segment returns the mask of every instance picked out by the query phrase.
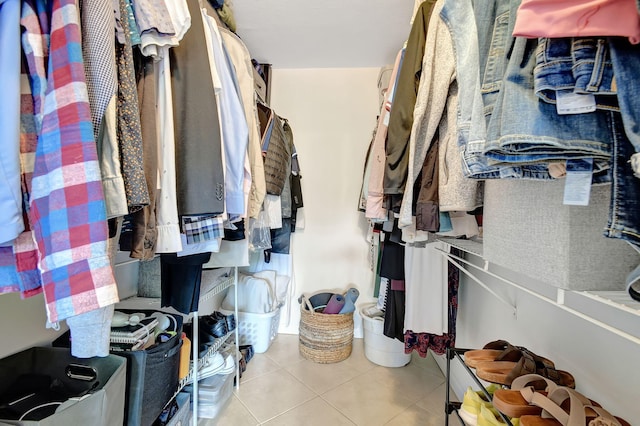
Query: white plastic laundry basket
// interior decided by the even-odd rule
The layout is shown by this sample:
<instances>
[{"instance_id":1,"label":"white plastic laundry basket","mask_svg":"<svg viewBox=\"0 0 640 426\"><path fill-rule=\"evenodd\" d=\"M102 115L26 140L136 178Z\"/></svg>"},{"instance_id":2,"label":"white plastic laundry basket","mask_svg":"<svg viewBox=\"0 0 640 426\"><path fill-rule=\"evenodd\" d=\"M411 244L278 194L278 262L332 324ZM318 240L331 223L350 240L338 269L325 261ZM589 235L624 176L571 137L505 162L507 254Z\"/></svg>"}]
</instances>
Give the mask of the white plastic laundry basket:
<instances>
[{"instance_id":1,"label":"white plastic laundry basket","mask_svg":"<svg viewBox=\"0 0 640 426\"><path fill-rule=\"evenodd\" d=\"M279 307L275 310L268 313L256 313L238 312L239 317L236 322L238 326L240 345L252 345L255 353L262 353L266 352L277 335L279 325L281 308ZM223 309L218 310L225 315L229 315L234 312Z\"/></svg>"},{"instance_id":2,"label":"white plastic laundry basket","mask_svg":"<svg viewBox=\"0 0 640 426\"><path fill-rule=\"evenodd\" d=\"M364 324L364 347L365 355L370 361L382 366L389 367L402 367L409 363L411 359L411 354L404 354L404 344L398 340L387 337L383 333L384 320L380 317L371 317L366 314L367 309L377 305L374 303L362 305L360 311Z\"/></svg>"}]
</instances>

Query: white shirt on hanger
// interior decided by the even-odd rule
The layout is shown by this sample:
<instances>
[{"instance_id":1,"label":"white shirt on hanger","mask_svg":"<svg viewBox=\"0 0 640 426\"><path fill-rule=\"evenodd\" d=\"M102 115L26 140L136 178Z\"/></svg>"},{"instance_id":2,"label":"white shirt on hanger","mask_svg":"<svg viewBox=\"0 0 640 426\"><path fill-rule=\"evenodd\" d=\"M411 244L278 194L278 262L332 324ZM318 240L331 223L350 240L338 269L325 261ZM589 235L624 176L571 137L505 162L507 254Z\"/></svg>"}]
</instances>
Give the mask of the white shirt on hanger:
<instances>
[{"instance_id":1,"label":"white shirt on hanger","mask_svg":"<svg viewBox=\"0 0 640 426\"><path fill-rule=\"evenodd\" d=\"M248 153L247 157L250 166L248 170L250 182L250 191L248 195L247 208L249 217L257 217L261 209L266 193L265 173L261 147L261 139L257 114L255 84L251 56L247 48L239 37L222 26L219 30L223 40L223 44L235 68L235 72L240 90L240 94L249 132Z\"/></svg>"},{"instance_id":2,"label":"white shirt on hanger","mask_svg":"<svg viewBox=\"0 0 640 426\"><path fill-rule=\"evenodd\" d=\"M232 72L236 72L228 61L222 43L216 21L206 13L206 9L202 9L203 20L207 25L209 32L206 36L212 74L214 81L214 86L220 88L217 96L220 115L225 164L225 211L231 215L246 215L246 209L244 193L244 167L249 134L242 104L239 97Z\"/></svg>"},{"instance_id":3,"label":"white shirt on hanger","mask_svg":"<svg viewBox=\"0 0 640 426\"><path fill-rule=\"evenodd\" d=\"M158 182L159 188L156 210L157 234L156 253L162 253L180 252L182 248L177 206L175 155L175 139L173 115L173 106L169 54L169 46L163 46L159 61L155 63L157 79L157 105L158 163ZM191 25L191 18L185 0L171 0L167 5L176 32L176 36L179 41Z\"/></svg>"}]
</instances>

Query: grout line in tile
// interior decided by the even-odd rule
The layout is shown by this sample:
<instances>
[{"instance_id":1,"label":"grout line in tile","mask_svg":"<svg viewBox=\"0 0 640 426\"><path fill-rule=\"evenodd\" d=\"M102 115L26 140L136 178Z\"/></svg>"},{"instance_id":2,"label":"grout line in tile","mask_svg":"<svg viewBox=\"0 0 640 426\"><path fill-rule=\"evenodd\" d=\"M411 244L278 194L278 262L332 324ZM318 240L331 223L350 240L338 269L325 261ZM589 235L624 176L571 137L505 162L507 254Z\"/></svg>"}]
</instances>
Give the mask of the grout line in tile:
<instances>
[{"instance_id":1,"label":"grout line in tile","mask_svg":"<svg viewBox=\"0 0 640 426\"><path fill-rule=\"evenodd\" d=\"M320 396L316 394L316 395L307 400L304 401L270 418L259 424L261 425L265 424L289 412L303 405L317 397L319 397Z\"/></svg>"},{"instance_id":2,"label":"grout line in tile","mask_svg":"<svg viewBox=\"0 0 640 426\"><path fill-rule=\"evenodd\" d=\"M261 423L255 416L251 411L247 405L243 403L243 402L240 398L239 399L235 393L231 395L234 398L245 408L251 417L255 420L256 424L256 425L260 425Z\"/></svg>"},{"instance_id":3,"label":"grout line in tile","mask_svg":"<svg viewBox=\"0 0 640 426\"><path fill-rule=\"evenodd\" d=\"M335 388L333 388L328 390L323 393L318 395L322 400L337 411L344 416L351 422L355 425L357 425L356 421L350 417L347 413L343 412L339 407L337 407L328 400L326 399L324 395L325 395ZM368 372L364 372L340 384L339 386L345 385L346 384L365 374L369 374L370 370Z\"/></svg>"},{"instance_id":4,"label":"grout line in tile","mask_svg":"<svg viewBox=\"0 0 640 426\"><path fill-rule=\"evenodd\" d=\"M353 419L346 413L345 413L326 399L325 399L323 395L319 395L320 398L326 403L338 412L344 416L351 422L355 425L357 425L357 424L354 419Z\"/></svg>"},{"instance_id":5,"label":"grout line in tile","mask_svg":"<svg viewBox=\"0 0 640 426\"><path fill-rule=\"evenodd\" d=\"M317 396L321 396L320 395L318 392L311 388L303 382L300 379L290 372L284 369L282 370L287 373L297 381L302 384L302 385L308 389L314 394Z\"/></svg>"},{"instance_id":6,"label":"grout line in tile","mask_svg":"<svg viewBox=\"0 0 640 426\"><path fill-rule=\"evenodd\" d=\"M390 424L395 419L401 416L406 412L413 408L416 408L422 411L424 411L430 414L434 414L433 413L420 407L415 403L414 403L400 412L396 415L387 421L385 424Z\"/></svg>"},{"instance_id":7,"label":"grout line in tile","mask_svg":"<svg viewBox=\"0 0 640 426\"><path fill-rule=\"evenodd\" d=\"M283 367L278 364L275 364L279 366L274 370L267 372L263 372L248 378L243 381L243 379L241 379L240 385L240 389L242 389L242 386L250 382L255 379L274 372L285 371Z\"/></svg>"},{"instance_id":8,"label":"grout line in tile","mask_svg":"<svg viewBox=\"0 0 640 426\"><path fill-rule=\"evenodd\" d=\"M315 398L321 396L317 392L298 379L298 378L285 369L281 367L281 368L265 374L269 374L275 372L287 374L306 388L314 395L310 398L296 405L268 419L263 422L259 422L253 414L247 405L243 404L255 420L258 421L260 425L265 424L270 421L310 401ZM243 402L238 398L241 403Z\"/></svg>"}]
</instances>

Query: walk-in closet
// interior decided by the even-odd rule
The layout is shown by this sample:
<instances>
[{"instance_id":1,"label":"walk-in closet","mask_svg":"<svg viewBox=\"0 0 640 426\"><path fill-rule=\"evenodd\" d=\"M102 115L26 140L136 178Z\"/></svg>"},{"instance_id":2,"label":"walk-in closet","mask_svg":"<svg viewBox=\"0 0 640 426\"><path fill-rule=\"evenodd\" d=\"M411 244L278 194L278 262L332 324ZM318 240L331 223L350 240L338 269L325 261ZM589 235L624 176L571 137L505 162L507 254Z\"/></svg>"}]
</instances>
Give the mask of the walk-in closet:
<instances>
[{"instance_id":1,"label":"walk-in closet","mask_svg":"<svg viewBox=\"0 0 640 426\"><path fill-rule=\"evenodd\" d=\"M362 0L313 2L285 0L0 0L0 321L0 425L201 426L313 425L640 426L640 228L640 0Z\"/></svg>"}]
</instances>

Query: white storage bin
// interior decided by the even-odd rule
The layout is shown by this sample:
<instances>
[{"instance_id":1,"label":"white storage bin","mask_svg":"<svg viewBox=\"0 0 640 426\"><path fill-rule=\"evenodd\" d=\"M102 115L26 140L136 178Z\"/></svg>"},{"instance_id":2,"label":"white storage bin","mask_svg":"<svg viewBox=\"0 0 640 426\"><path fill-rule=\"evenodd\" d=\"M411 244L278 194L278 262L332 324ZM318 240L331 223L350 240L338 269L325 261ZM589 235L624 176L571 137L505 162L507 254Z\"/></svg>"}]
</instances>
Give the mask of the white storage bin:
<instances>
[{"instance_id":1,"label":"white storage bin","mask_svg":"<svg viewBox=\"0 0 640 426\"><path fill-rule=\"evenodd\" d=\"M255 353L265 353L277 335L279 325L281 308L279 306L277 309L269 313L260 314L256 313L238 312L239 317L236 321L238 328L240 342L239 345L252 345ZM225 315L229 315L235 312L222 309L218 310Z\"/></svg>"},{"instance_id":2,"label":"white storage bin","mask_svg":"<svg viewBox=\"0 0 640 426\"><path fill-rule=\"evenodd\" d=\"M198 417L212 419L217 417L231 397L233 390L233 381L235 372L225 375L215 375L200 381L198 389L199 398L198 401Z\"/></svg>"},{"instance_id":3,"label":"white storage bin","mask_svg":"<svg viewBox=\"0 0 640 426\"><path fill-rule=\"evenodd\" d=\"M382 317L370 317L365 313L367 309L376 305L376 303L362 305L360 311L364 324L364 349L366 358L378 365L389 367L402 367L409 363L411 359L411 354L404 354L404 343L396 339L389 338L383 334L383 330L384 322Z\"/></svg>"}]
</instances>

